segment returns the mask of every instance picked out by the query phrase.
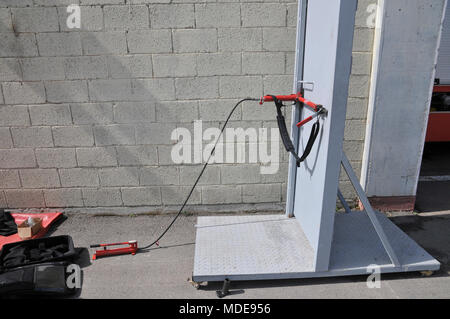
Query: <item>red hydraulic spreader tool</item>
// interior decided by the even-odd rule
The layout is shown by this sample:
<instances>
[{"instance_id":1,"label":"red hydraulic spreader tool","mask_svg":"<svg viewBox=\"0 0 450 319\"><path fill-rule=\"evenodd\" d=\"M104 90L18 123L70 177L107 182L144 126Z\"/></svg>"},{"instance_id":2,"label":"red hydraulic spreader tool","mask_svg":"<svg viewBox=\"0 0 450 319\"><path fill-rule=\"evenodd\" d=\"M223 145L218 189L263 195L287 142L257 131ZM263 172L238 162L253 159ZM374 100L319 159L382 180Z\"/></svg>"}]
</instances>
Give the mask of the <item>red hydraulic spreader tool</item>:
<instances>
[{"instance_id":1,"label":"red hydraulic spreader tool","mask_svg":"<svg viewBox=\"0 0 450 319\"><path fill-rule=\"evenodd\" d=\"M326 112L322 105L314 103L304 98L301 93L296 94L286 95L275 96L276 99L281 102L297 102L302 104L308 107L316 113L310 116L297 124L298 127L301 127L316 118L320 115ZM266 102L275 102L273 96L269 95L263 97L260 102L260 105L262 105Z\"/></svg>"},{"instance_id":2,"label":"red hydraulic spreader tool","mask_svg":"<svg viewBox=\"0 0 450 319\"><path fill-rule=\"evenodd\" d=\"M98 248L102 247L104 249L100 250L97 250L94 254L92 258L94 260L96 260L98 256L99 257L111 256L127 254L135 255L137 253L138 249L138 245L137 241L131 241L127 242L119 243L105 244L91 245L90 248ZM112 246L124 246L127 245L128 247L113 249L107 249L107 247Z\"/></svg>"}]
</instances>

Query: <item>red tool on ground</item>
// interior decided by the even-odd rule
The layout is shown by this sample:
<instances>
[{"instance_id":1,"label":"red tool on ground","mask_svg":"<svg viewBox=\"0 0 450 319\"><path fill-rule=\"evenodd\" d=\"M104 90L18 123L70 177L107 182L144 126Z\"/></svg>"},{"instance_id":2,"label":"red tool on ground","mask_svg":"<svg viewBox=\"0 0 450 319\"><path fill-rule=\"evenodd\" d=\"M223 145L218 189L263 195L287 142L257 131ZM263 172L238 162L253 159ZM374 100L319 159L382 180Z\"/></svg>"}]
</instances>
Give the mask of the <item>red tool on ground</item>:
<instances>
[{"instance_id":1,"label":"red tool on ground","mask_svg":"<svg viewBox=\"0 0 450 319\"><path fill-rule=\"evenodd\" d=\"M99 257L111 256L127 254L135 255L137 253L138 249L138 245L137 241L128 241L130 242L117 243L105 244L91 245L90 248L97 248L101 247L104 249L100 250L97 250L94 254L92 258L94 260L96 260L98 256ZM107 249L107 247L114 246L125 246L125 245L129 246L124 248L111 249Z\"/></svg>"}]
</instances>

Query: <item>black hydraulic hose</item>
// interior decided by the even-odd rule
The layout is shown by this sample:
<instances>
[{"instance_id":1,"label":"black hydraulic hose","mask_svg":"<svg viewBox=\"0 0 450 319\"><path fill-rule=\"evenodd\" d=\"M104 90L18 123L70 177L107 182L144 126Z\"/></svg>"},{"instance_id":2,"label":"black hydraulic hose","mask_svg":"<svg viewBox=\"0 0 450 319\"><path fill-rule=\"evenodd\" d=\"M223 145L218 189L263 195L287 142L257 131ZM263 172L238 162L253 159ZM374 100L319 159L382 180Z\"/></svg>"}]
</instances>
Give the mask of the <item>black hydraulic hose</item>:
<instances>
[{"instance_id":1,"label":"black hydraulic hose","mask_svg":"<svg viewBox=\"0 0 450 319\"><path fill-rule=\"evenodd\" d=\"M141 250L146 250L152 247L160 241L165 235L173 225L179 217L183 211L188 202L192 195L197 185L204 173L208 165L211 158L215 152L217 146L232 116L238 107L243 103L247 101L260 101L260 99L247 98L238 102L234 107L230 113L223 126L220 134L218 137L216 142L209 156L193 186L182 206L176 215L168 226L156 240L151 244L138 249Z\"/></svg>"}]
</instances>

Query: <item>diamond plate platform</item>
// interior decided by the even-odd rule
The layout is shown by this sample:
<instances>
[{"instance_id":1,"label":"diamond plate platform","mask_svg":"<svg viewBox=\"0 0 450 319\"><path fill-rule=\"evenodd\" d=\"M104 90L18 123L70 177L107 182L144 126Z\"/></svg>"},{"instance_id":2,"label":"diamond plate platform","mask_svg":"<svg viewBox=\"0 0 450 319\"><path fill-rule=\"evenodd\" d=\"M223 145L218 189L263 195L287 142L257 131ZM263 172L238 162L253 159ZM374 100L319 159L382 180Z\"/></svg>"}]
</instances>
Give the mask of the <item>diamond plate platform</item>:
<instances>
[{"instance_id":1,"label":"diamond plate platform","mask_svg":"<svg viewBox=\"0 0 450 319\"><path fill-rule=\"evenodd\" d=\"M221 281L227 278L234 281L285 279L343 276L367 274L367 267L371 265L379 265L382 273L405 272L431 270L437 270L441 267L437 261L381 213L376 214L401 263L401 267L393 266L367 215L363 212L355 212L348 214L336 214L335 224L329 272L314 272L313 262L314 252L296 219L280 215L202 217L198 218L193 280L197 282L210 281Z\"/></svg>"}]
</instances>

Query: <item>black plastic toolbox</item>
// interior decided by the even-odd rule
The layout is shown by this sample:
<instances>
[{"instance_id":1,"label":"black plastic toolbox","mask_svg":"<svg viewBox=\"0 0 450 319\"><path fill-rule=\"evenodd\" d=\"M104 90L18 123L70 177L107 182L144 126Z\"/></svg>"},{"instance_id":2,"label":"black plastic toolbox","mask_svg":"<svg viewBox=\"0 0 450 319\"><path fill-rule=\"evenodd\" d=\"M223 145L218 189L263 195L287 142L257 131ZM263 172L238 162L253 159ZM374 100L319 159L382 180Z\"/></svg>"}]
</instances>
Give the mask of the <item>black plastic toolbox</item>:
<instances>
[{"instance_id":1,"label":"black plastic toolbox","mask_svg":"<svg viewBox=\"0 0 450 319\"><path fill-rule=\"evenodd\" d=\"M0 273L7 271L14 268L36 264L59 261L70 261L76 256L76 252L74 246L72 238L67 235L48 237L23 241L7 244L5 244L0 252ZM11 252L24 248L26 253L33 250L45 248L46 249L50 249L53 247L60 247L57 254L53 254L34 261L29 260L33 258L25 258L24 262L15 262L14 266L10 266L6 263L6 259Z\"/></svg>"}]
</instances>

